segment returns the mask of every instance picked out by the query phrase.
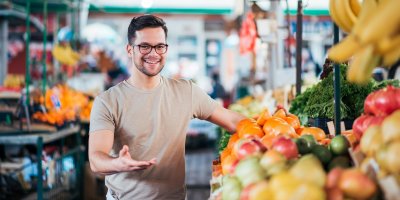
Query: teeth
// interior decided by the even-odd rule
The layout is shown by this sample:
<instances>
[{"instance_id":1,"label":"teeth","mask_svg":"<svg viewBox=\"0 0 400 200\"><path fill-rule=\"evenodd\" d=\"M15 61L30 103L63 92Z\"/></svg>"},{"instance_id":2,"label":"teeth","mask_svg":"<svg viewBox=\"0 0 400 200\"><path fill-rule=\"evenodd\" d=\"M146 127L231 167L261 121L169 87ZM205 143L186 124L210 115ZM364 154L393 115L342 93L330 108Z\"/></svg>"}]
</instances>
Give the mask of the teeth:
<instances>
[{"instance_id":1,"label":"teeth","mask_svg":"<svg viewBox=\"0 0 400 200\"><path fill-rule=\"evenodd\" d=\"M151 64L155 64L159 62L159 60L144 60L145 62Z\"/></svg>"}]
</instances>

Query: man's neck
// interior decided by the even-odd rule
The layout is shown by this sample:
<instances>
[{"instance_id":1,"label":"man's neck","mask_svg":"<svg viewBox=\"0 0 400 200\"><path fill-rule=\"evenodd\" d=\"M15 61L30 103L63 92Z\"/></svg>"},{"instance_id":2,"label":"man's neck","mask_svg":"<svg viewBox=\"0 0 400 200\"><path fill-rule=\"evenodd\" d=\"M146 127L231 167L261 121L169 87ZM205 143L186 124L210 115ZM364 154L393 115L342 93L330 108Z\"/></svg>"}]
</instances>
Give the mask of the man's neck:
<instances>
[{"instance_id":1,"label":"man's neck","mask_svg":"<svg viewBox=\"0 0 400 200\"><path fill-rule=\"evenodd\" d=\"M161 81L161 77L162 76L158 75L152 77L144 76L138 76L132 75L128 80L129 83L135 87L139 89L148 90L152 89L158 86Z\"/></svg>"}]
</instances>

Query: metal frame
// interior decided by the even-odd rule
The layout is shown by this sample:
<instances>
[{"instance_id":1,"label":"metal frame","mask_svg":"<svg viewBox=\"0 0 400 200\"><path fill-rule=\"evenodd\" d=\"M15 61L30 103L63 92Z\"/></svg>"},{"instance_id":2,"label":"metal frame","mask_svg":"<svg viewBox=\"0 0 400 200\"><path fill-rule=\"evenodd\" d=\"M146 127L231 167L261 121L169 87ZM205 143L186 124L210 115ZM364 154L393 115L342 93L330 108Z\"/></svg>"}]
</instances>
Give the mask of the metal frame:
<instances>
[{"instance_id":1,"label":"metal frame","mask_svg":"<svg viewBox=\"0 0 400 200\"><path fill-rule=\"evenodd\" d=\"M59 131L50 133L46 132L31 134L19 133L21 134L15 134L15 132L11 132L10 135L6 133L0 133L0 144L11 144L20 145L35 144L37 149L37 155L36 155L38 159L37 166L38 177L37 181L37 194L33 196L31 194L27 199L33 198L34 199L43 200L44 193L43 182L42 178L43 174L42 169L42 164L41 160L44 144L59 140L63 141L67 137L72 135L76 135L76 147L70 150L66 153L61 153L60 159L73 154L77 153L76 166L76 178L82 177L83 173L83 152L81 146L80 126L75 126L73 127L67 128ZM82 194L83 184L78 181L78 187L79 191L80 199L82 198ZM61 147L62 150L63 143Z\"/></svg>"}]
</instances>

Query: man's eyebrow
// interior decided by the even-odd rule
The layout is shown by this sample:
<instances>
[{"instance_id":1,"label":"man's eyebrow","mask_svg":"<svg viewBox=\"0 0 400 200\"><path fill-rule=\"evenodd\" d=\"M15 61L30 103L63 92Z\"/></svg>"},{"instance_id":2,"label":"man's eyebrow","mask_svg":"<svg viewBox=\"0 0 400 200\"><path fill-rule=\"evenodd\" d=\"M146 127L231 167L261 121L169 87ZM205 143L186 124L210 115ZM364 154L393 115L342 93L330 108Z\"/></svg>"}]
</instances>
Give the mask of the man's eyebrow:
<instances>
[{"instance_id":1,"label":"man's eyebrow","mask_svg":"<svg viewBox=\"0 0 400 200\"><path fill-rule=\"evenodd\" d=\"M144 42L142 43L137 44L140 45L148 45L153 46L153 45L149 44L151 43ZM166 43L163 43L162 42L155 44L154 46L161 45L166 45Z\"/></svg>"}]
</instances>

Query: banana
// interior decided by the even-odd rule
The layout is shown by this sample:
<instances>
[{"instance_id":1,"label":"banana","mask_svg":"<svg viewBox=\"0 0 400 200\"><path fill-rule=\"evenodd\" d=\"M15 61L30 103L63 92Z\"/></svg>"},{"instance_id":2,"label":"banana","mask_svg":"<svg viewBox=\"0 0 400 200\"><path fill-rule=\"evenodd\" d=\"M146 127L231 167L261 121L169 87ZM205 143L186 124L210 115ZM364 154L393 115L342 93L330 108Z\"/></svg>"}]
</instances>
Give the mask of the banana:
<instances>
[{"instance_id":1,"label":"banana","mask_svg":"<svg viewBox=\"0 0 400 200\"><path fill-rule=\"evenodd\" d=\"M400 59L400 48L395 48L391 50L384 55L383 56L383 65L387 67L390 67L396 62Z\"/></svg>"},{"instance_id":2,"label":"banana","mask_svg":"<svg viewBox=\"0 0 400 200\"><path fill-rule=\"evenodd\" d=\"M348 35L347 37L342 40L337 44L329 49L328 52L328 58L334 61L342 63L350 59L350 57L360 50L361 46L361 45L356 39L353 35Z\"/></svg>"},{"instance_id":3,"label":"banana","mask_svg":"<svg viewBox=\"0 0 400 200\"><path fill-rule=\"evenodd\" d=\"M349 0L335 0L335 8L338 15L337 15L340 22L343 23L344 27L343 31L347 33L350 33L352 29L355 22L355 20L351 17L349 12L352 12L349 5ZM355 17L353 13L354 19Z\"/></svg>"},{"instance_id":4,"label":"banana","mask_svg":"<svg viewBox=\"0 0 400 200\"><path fill-rule=\"evenodd\" d=\"M331 17L333 22L335 22L335 24L339 26L339 28L343 30L345 28L341 22L340 22L338 17L337 16L335 5L335 0L329 0L329 13Z\"/></svg>"},{"instance_id":5,"label":"banana","mask_svg":"<svg viewBox=\"0 0 400 200\"><path fill-rule=\"evenodd\" d=\"M349 0L350 2L349 1L351 9L353 12L355 16L359 16L359 14L361 10L361 5L359 0Z\"/></svg>"},{"instance_id":6,"label":"banana","mask_svg":"<svg viewBox=\"0 0 400 200\"><path fill-rule=\"evenodd\" d=\"M374 13L378 5L376 1L377 0L364 0L361 6L361 10L358 17L358 20L354 27L353 26L352 34L356 35L356 36L360 35L363 30L364 27L367 26L372 16L372 13Z\"/></svg>"},{"instance_id":7,"label":"banana","mask_svg":"<svg viewBox=\"0 0 400 200\"><path fill-rule=\"evenodd\" d=\"M380 56L374 53L374 46L371 44L364 48L359 52L355 54L354 59L353 59L347 72L347 79L351 82L359 84L363 84L367 83L369 79L370 79L374 68L378 65L380 60Z\"/></svg>"},{"instance_id":8,"label":"banana","mask_svg":"<svg viewBox=\"0 0 400 200\"><path fill-rule=\"evenodd\" d=\"M346 25L342 22L338 16L337 10L336 7L336 1L338 0L330 0L329 5L329 9L330 15L332 19L335 23L340 29L346 31L344 32L348 32L351 30L347 29Z\"/></svg>"},{"instance_id":9,"label":"banana","mask_svg":"<svg viewBox=\"0 0 400 200\"><path fill-rule=\"evenodd\" d=\"M393 34L397 29L400 25L400 10L399 12L400 4L400 0L388 0L381 3L379 3L377 9L371 14L371 18L369 22L364 26L362 31L359 32L357 36L360 41L364 44L371 43L375 42L380 39Z\"/></svg>"},{"instance_id":10,"label":"banana","mask_svg":"<svg viewBox=\"0 0 400 200\"><path fill-rule=\"evenodd\" d=\"M390 37L386 37L378 41L376 50L380 55L384 55L396 48L399 48L400 46L400 34L395 35L397 36Z\"/></svg>"}]
</instances>

